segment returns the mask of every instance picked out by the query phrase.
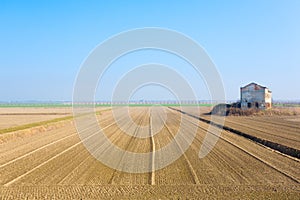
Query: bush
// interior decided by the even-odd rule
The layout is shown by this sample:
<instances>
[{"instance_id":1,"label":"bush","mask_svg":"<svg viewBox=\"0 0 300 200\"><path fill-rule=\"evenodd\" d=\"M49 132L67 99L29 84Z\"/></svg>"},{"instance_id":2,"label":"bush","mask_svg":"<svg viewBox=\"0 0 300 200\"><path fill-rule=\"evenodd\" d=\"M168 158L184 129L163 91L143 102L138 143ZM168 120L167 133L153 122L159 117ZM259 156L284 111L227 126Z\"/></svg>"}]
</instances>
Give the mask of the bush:
<instances>
[{"instance_id":1,"label":"bush","mask_svg":"<svg viewBox=\"0 0 300 200\"><path fill-rule=\"evenodd\" d=\"M244 110L240 108L240 104L238 103L235 103L231 104L219 104L213 107L212 111L208 114L224 116L275 116L291 116L300 114L295 110L286 108L273 108L265 110L262 110L254 108L246 109Z\"/></svg>"},{"instance_id":2,"label":"bush","mask_svg":"<svg viewBox=\"0 0 300 200\"><path fill-rule=\"evenodd\" d=\"M219 104L215 106L214 106L211 112L209 113L213 115L227 116L228 114L229 108L232 106L229 104Z\"/></svg>"},{"instance_id":3,"label":"bush","mask_svg":"<svg viewBox=\"0 0 300 200\"><path fill-rule=\"evenodd\" d=\"M229 110L228 115L233 116L249 116L257 114L257 113L261 111L259 110L254 108L243 110L240 108L233 107L229 108Z\"/></svg>"}]
</instances>

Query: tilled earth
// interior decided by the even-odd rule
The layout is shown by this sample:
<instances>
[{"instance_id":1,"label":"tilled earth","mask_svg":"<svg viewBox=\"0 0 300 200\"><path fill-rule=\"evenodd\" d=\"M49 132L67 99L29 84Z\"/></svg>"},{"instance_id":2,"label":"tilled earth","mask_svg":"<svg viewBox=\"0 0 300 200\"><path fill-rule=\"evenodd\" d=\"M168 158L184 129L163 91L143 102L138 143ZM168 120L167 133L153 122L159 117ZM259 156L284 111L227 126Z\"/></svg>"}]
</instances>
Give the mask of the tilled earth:
<instances>
[{"instance_id":1,"label":"tilled earth","mask_svg":"<svg viewBox=\"0 0 300 200\"><path fill-rule=\"evenodd\" d=\"M110 109L96 115L105 135L113 144L123 150L133 152L137 154L153 152L147 161L140 161L138 156L130 158L136 162L136 167L143 166L149 167L148 172L144 173L132 173L124 172L127 166L121 164L124 156L109 158L116 162L120 162L119 170L113 169L94 158L84 146L82 141L92 146L96 153L102 148L96 145L105 140L98 137L97 132L92 131L96 124L89 124L91 132L80 138L72 121L66 121L64 125L41 133L31 134L9 140L1 140L0 149L0 199L121 199L168 199L205 198L214 199L218 198L229 199L264 199L268 198L281 199L300 199L300 164L298 159L285 155L227 131L221 130L221 136L217 136L220 129L213 127L208 130L209 125L196 119L164 107L128 107L132 121L120 117L117 124ZM272 128L288 132L279 136L285 138L299 140L299 128L287 123L286 130L279 120L271 124ZM153 170L158 164L159 159L168 159L167 156L173 156L177 153L183 154L176 161L161 169ZM201 148L208 148L211 144L204 141L206 137L212 138L217 137L217 142L210 153L203 158L199 158L199 152ZM165 148L173 140L175 145L166 155L159 157L155 152ZM193 135L192 130L196 130L196 135L189 147L185 150L182 146ZM255 130L262 130L264 123L270 122L261 120ZM179 129L183 130L184 137L177 136ZM110 147L101 152L110 154ZM242 121L235 121L234 124L242 124ZM289 143L289 145L297 145L297 143ZM5 133L1 137L5 137Z\"/></svg>"}]
</instances>

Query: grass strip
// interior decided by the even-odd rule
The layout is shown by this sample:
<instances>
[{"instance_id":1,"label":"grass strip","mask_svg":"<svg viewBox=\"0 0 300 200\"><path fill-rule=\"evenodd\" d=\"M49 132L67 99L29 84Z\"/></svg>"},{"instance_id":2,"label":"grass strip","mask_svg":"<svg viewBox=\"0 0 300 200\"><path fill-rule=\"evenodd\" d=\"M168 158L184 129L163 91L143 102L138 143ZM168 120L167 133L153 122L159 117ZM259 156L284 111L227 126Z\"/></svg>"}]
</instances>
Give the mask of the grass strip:
<instances>
[{"instance_id":1,"label":"grass strip","mask_svg":"<svg viewBox=\"0 0 300 200\"><path fill-rule=\"evenodd\" d=\"M71 116L64 116L66 117L57 118L49 120L38 122L22 125L14 127L7 128L3 129L0 130L0 134L11 132L22 130L34 127L45 125L52 123L58 122L66 120L72 119L75 117ZM98 115L100 115L103 113L101 112L107 111L112 109L110 108L106 109L105 109L95 113Z\"/></svg>"},{"instance_id":2,"label":"grass strip","mask_svg":"<svg viewBox=\"0 0 300 200\"><path fill-rule=\"evenodd\" d=\"M0 130L0 134L1 134L17 131L26 129L38 126L46 125L52 123L58 122L66 120L73 119L73 116L67 116L65 117L57 118L49 120L38 122L22 125L14 127L7 128L3 129Z\"/></svg>"}]
</instances>

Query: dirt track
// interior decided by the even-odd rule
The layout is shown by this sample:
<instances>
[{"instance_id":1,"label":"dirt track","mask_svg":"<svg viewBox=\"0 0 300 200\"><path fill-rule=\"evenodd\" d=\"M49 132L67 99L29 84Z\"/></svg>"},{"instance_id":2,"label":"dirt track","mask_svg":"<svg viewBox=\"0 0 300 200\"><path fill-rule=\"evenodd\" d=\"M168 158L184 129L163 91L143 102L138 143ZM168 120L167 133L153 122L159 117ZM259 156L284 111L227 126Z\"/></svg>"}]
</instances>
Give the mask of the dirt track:
<instances>
[{"instance_id":1,"label":"dirt track","mask_svg":"<svg viewBox=\"0 0 300 200\"><path fill-rule=\"evenodd\" d=\"M139 174L127 173L115 170L106 166L90 155L81 142L73 123L67 122L64 126L38 134L29 135L20 139L16 138L0 144L0 173L1 195L4 199L16 197L42 198L43 196L60 198L64 197L71 198L93 198L97 197L116 198L120 197L131 198L146 198L187 197L194 198L198 197L263 198L273 197L280 198L293 198L297 199L300 195L300 165L299 160L280 154L244 138L223 130L219 139L212 151L204 159L199 159L198 154L205 138L208 134L212 137L216 137L217 127L207 132L208 124L187 116L182 116L182 127L187 138L191 135L192 126L197 128L197 134L191 145L177 161L160 170ZM134 122L142 126L137 128L129 121L121 119L119 123L123 130L118 127L112 116L111 110L98 115L101 126L112 143L125 150L138 153L156 151L164 147L175 137L179 127L181 114L166 108L134 107L129 109ZM94 142L97 137L96 133L92 132L83 139L98 149ZM152 154L148 162L150 170L154 167L156 155ZM136 136L148 134L149 137L141 139L125 134L124 129ZM181 152L183 148L179 145L168 154L176 151ZM167 119L164 123L161 117L163 111L167 114ZM179 137L177 143L184 142L185 138ZM162 129L156 134L160 124L164 124ZM288 130L294 130L294 127L287 127ZM90 124L91 130L95 124ZM150 129L143 129L147 125Z\"/></svg>"}]
</instances>

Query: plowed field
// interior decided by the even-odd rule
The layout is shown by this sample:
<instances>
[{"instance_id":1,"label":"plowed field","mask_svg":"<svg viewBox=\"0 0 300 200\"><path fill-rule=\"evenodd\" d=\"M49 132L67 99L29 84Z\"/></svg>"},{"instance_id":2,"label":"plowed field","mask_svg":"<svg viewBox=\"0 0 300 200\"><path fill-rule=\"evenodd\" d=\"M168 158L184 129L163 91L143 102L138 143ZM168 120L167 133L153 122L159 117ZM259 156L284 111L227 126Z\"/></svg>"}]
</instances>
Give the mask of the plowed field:
<instances>
[{"instance_id":1,"label":"plowed field","mask_svg":"<svg viewBox=\"0 0 300 200\"><path fill-rule=\"evenodd\" d=\"M300 199L300 160L283 154L228 131L222 130L217 142L211 152L205 157L200 159L198 155L202 145L210 145L204 141L207 136L217 137L218 128L214 127L207 131L209 125L194 118L166 107L128 107L132 122L121 117L117 123L111 110L106 110L97 115L99 123L106 136L113 144L121 149L139 154L143 153L152 152L144 166L149 166L148 173L130 173L110 168L93 157L85 147L82 142L88 143L96 152L102 148L96 145L103 139L98 137L96 132L92 131L97 124L89 124L89 134L80 139L73 122L67 119L62 126L34 134L29 134L19 138L1 140L1 137L6 137L6 133L0 135L0 199L54 199L101 199L105 198L114 199L164 199L173 198L177 199L198 198L251 199L255 198ZM230 118L226 124L246 131L251 134L281 142L295 148L299 148L300 128L297 124L299 122L264 119L242 119L234 120ZM176 146L168 151L168 155L172 156L176 152L183 153L178 159L166 167L155 171L157 159L169 159L162 157L158 158L155 152L167 146L171 141L175 141ZM184 151L181 145L191 134L195 127L197 131L196 135L188 149ZM184 131L185 137L176 137L180 126ZM140 163L138 157L131 157L138 167ZM112 157L109 159L126 159L121 156L117 158ZM110 148L107 148L104 153L110 154ZM128 166L118 166L123 169ZM254 120L255 125L251 126ZM146 136L142 138L138 136Z\"/></svg>"}]
</instances>

